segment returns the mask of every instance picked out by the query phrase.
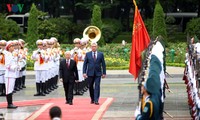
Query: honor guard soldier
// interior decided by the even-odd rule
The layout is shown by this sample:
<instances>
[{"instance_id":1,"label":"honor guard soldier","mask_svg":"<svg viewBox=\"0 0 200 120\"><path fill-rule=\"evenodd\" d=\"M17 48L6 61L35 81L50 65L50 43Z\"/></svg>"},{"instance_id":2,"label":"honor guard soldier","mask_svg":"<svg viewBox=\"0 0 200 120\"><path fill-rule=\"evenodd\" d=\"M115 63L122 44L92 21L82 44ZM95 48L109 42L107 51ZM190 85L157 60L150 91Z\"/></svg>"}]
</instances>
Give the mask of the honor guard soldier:
<instances>
[{"instance_id":1,"label":"honor guard soldier","mask_svg":"<svg viewBox=\"0 0 200 120\"><path fill-rule=\"evenodd\" d=\"M160 120L161 116L161 108L162 110L161 101L161 88L160 75L162 67L161 68L161 63L158 57L157 56L152 54L150 59L150 63L148 77L141 87L141 92L143 96L142 101L141 99L142 103L141 106L140 106L136 109L135 114L136 120Z\"/></svg>"},{"instance_id":2,"label":"honor guard soldier","mask_svg":"<svg viewBox=\"0 0 200 120\"><path fill-rule=\"evenodd\" d=\"M87 79L88 78L84 79L83 74L83 65L86 53L90 51L89 50L91 51L91 49L87 49L86 47L88 43L88 39L86 38L82 38L80 42L81 46L80 47L79 57L80 61L79 60L77 67L78 65L78 70L80 74L79 73L80 78L79 76L79 80L81 83L81 88L85 93L88 89L88 84Z\"/></svg>"},{"instance_id":3,"label":"honor guard soldier","mask_svg":"<svg viewBox=\"0 0 200 120\"><path fill-rule=\"evenodd\" d=\"M46 74L45 81L45 91L44 89L45 92L43 93L48 94L52 91L51 86L51 81L49 71L50 73L50 69L49 65L50 67L49 62L50 56L48 52L47 53L48 43L47 45L48 40L46 39L44 39L43 42L43 49L46 61L44 64L44 65L46 68L45 72L46 72L45 76Z\"/></svg>"},{"instance_id":4,"label":"honor guard soldier","mask_svg":"<svg viewBox=\"0 0 200 120\"><path fill-rule=\"evenodd\" d=\"M54 60L55 62L55 56L53 48L54 42L54 40L50 39L48 40L47 41L47 52L49 57L48 62L49 72L48 76L49 74L49 83L50 87L49 85L51 91L52 91L57 88L55 85L55 68L56 68L55 64Z\"/></svg>"},{"instance_id":5,"label":"honor guard soldier","mask_svg":"<svg viewBox=\"0 0 200 120\"><path fill-rule=\"evenodd\" d=\"M0 96L5 96L6 95L5 86L5 75L4 77L5 73L5 55L7 51L6 52L5 47L7 42L4 40L0 40Z\"/></svg>"},{"instance_id":6,"label":"honor guard soldier","mask_svg":"<svg viewBox=\"0 0 200 120\"><path fill-rule=\"evenodd\" d=\"M22 60L21 58L20 63L22 69L20 71L21 77L22 75L21 82L21 86L20 84L21 88L26 88L25 84L26 72L26 67L27 61L26 63L26 58L28 54L28 50L29 49L25 48L25 41L23 39L19 39L19 41L20 47L19 52L22 56Z\"/></svg>"},{"instance_id":7,"label":"honor guard soldier","mask_svg":"<svg viewBox=\"0 0 200 120\"><path fill-rule=\"evenodd\" d=\"M34 51L33 52L32 57L30 57L34 60L35 60L34 66L36 81L36 89L37 93L33 95L36 96L45 96L44 90L45 86L44 86L46 74L45 70L47 70L47 69L44 65L45 60L45 56L43 50L42 51L43 44L42 40L37 40L36 42L38 49Z\"/></svg>"},{"instance_id":8,"label":"honor guard soldier","mask_svg":"<svg viewBox=\"0 0 200 120\"><path fill-rule=\"evenodd\" d=\"M6 46L6 50L8 51L5 56L5 67L6 65L5 73L5 77L6 93L6 97L8 105L7 108L12 109L14 109L18 107L14 105L13 104L12 94L14 89L15 83L16 78L18 77L17 74L18 72L19 74L20 67L17 62L18 61L14 54L13 55L14 48L13 44L14 45L12 41L8 41Z\"/></svg>"},{"instance_id":9,"label":"honor guard soldier","mask_svg":"<svg viewBox=\"0 0 200 120\"><path fill-rule=\"evenodd\" d=\"M80 45L81 40L79 38L75 38L74 41L73 40L75 46L74 49L71 50L72 59L76 62L77 65L78 73L80 77L79 79L83 79L83 74L79 72L82 72L82 65L78 63L81 62L82 62L81 59L81 48L80 50L81 44ZM79 81L80 80L76 81L75 82L74 88L75 92L75 95L83 95L83 91L81 89L80 82L83 80Z\"/></svg>"},{"instance_id":10,"label":"honor guard soldier","mask_svg":"<svg viewBox=\"0 0 200 120\"><path fill-rule=\"evenodd\" d=\"M21 58L20 54L19 53L19 44L18 40L14 40L12 41L13 43L14 49L13 53L12 53L15 58L17 61L17 65L19 65L19 61ZM23 88L20 88L21 79L20 72L21 71L16 71L16 79L15 83L14 92L19 91L21 91L19 90Z\"/></svg>"},{"instance_id":11,"label":"honor guard soldier","mask_svg":"<svg viewBox=\"0 0 200 120\"><path fill-rule=\"evenodd\" d=\"M57 88L58 88L57 84L58 82L58 80L59 76L58 78L59 73L59 69L60 59L60 44L59 44L57 39L55 37L51 37L51 40L54 41L53 48L53 50L55 58L54 57L55 70L54 83L54 87Z\"/></svg>"}]
</instances>

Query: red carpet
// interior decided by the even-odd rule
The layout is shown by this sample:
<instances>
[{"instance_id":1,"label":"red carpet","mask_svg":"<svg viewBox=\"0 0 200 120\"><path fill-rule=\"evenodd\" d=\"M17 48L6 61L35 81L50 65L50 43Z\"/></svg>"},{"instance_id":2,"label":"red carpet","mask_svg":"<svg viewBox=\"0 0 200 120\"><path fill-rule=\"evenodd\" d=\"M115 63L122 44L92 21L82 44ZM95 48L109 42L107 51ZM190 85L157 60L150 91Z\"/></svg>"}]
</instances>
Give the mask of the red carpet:
<instances>
[{"instance_id":1,"label":"red carpet","mask_svg":"<svg viewBox=\"0 0 200 120\"><path fill-rule=\"evenodd\" d=\"M54 98L52 99L34 100L33 100L14 102L15 105L20 106L26 106L43 105L41 108L30 115L26 120L46 120L50 119L49 116L49 109L53 106L58 106L61 108L62 112L62 120L90 120L92 119L97 120L101 119L104 113L112 102L113 102L113 98L100 98L99 103L101 104L99 105L90 104L90 99L88 98L74 98L73 103L73 105L71 105L65 104L65 99L63 98ZM0 108L5 107L7 107L7 103L1 103L0 106Z\"/></svg>"},{"instance_id":2,"label":"red carpet","mask_svg":"<svg viewBox=\"0 0 200 120\"><path fill-rule=\"evenodd\" d=\"M51 99L39 99L37 100L32 100L18 101L14 101L13 104L20 107L27 106L42 105L43 105L49 102ZM7 102L2 102L4 103L0 103L0 108L7 108Z\"/></svg>"}]
</instances>

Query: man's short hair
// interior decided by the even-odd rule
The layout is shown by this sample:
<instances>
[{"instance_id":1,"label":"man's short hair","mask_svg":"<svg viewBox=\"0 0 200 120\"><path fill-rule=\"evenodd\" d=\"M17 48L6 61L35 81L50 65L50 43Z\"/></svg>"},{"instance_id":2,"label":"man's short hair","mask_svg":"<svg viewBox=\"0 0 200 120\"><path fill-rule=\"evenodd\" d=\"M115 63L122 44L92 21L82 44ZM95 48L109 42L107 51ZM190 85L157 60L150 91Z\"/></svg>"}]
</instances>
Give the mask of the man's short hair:
<instances>
[{"instance_id":1,"label":"man's short hair","mask_svg":"<svg viewBox=\"0 0 200 120\"><path fill-rule=\"evenodd\" d=\"M59 117L60 119L62 112L61 114L61 110L60 107L56 106L54 106L49 110L49 114L52 120L54 117Z\"/></svg>"}]
</instances>

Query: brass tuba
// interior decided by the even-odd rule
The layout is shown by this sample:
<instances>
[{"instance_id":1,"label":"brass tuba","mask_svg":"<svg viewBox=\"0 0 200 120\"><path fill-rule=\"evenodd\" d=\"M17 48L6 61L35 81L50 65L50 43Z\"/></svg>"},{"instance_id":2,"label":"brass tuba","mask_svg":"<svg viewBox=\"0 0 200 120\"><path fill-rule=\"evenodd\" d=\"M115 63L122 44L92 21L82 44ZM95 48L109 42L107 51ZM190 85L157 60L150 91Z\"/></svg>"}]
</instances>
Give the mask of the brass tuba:
<instances>
[{"instance_id":1,"label":"brass tuba","mask_svg":"<svg viewBox=\"0 0 200 120\"><path fill-rule=\"evenodd\" d=\"M99 28L95 26L89 26L86 28L85 29L83 32L83 38L88 39L86 40L90 40L87 42L91 43L94 42L98 42L98 40L99 40L101 36L101 32Z\"/></svg>"}]
</instances>

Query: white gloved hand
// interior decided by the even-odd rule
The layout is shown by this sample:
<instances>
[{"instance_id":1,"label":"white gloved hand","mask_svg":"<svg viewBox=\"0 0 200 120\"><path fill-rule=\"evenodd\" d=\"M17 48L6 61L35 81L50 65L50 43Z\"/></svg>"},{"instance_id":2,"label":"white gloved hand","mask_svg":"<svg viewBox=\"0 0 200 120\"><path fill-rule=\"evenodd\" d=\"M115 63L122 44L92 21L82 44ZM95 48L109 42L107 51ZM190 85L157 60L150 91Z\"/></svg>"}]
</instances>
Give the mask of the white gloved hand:
<instances>
[{"instance_id":1,"label":"white gloved hand","mask_svg":"<svg viewBox=\"0 0 200 120\"><path fill-rule=\"evenodd\" d=\"M140 113L141 115L139 108L137 107L135 111L134 116L137 117Z\"/></svg>"}]
</instances>

